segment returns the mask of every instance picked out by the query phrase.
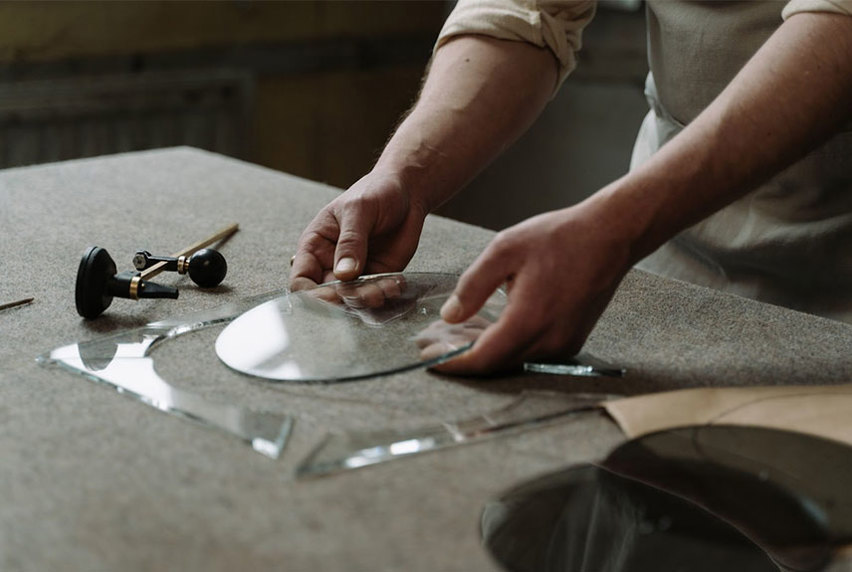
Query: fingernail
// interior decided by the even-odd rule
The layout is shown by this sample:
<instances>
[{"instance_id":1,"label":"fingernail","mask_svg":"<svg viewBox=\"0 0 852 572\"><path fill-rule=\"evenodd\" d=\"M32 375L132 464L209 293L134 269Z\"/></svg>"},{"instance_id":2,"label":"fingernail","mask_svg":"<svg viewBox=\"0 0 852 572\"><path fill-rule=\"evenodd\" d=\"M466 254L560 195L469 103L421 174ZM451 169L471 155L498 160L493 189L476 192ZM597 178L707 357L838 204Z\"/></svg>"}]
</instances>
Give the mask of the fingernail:
<instances>
[{"instance_id":1,"label":"fingernail","mask_svg":"<svg viewBox=\"0 0 852 572\"><path fill-rule=\"evenodd\" d=\"M448 322L453 322L459 319L463 311L463 309L458 297L454 293L443 305L440 311L441 317Z\"/></svg>"},{"instance_id":2,"label":"fingernail","mask_svg":"<svg viewBox=\"0 0 852 572\"><path fill-rule=\"evenodd\" d=\"M351 272L355 270L357 266L355 259L350 257L346 257L339 260L336 266L335 271L337 273L347 273Z\"/></svg>"}]
</instances>

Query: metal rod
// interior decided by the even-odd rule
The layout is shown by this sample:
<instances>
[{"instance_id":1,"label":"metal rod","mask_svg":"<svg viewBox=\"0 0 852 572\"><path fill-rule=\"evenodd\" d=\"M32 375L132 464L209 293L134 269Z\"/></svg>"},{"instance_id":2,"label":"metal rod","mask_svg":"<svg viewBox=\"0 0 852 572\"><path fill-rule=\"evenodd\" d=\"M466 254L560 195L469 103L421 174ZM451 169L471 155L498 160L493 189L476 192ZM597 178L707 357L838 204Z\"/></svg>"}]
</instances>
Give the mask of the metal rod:
<instances>
[{"instance_id":1,"label":"metal rod","mask_svg":"<svg viewBox=\"0 0 852 572\"><path fill-rule=\"evenodd\" d=\"M190 255L203 248L228 237L238 230L239 225L235 223L224 228L207 238L175 253L171 255L172 259ZM140 275L141 280L147 280L157 275L163 270L167 263L165 262L160 262L143 271Z\"/></svg>"}]
</instances>

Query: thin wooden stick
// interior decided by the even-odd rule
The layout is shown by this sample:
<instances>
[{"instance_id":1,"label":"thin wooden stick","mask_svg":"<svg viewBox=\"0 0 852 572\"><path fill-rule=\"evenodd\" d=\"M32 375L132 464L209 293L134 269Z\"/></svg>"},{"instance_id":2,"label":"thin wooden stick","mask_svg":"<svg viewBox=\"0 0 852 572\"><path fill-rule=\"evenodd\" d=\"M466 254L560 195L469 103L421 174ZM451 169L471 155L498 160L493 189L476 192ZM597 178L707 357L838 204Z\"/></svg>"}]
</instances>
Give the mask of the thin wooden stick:
<instances>
[{"instance_id":1,"label":"thin wooden stick","mask_svg":"<svg viewBox=\"0 0 852 572\"><path fill-rule=\"evenodd\" d=\"M203 248L228 237L239 229L239 225L235 223L224 228L207 238L175 253L171 255L172 259L190 255ZM142 272L140 276L141 280L147 280L157 275L163 270L167 263L165 262L159 262Z\"/></svg>"},{"instance_id":2,"label":"thin wooden stick","mask_svg":"<svg viewBox=\"0 0 852 572\"><path fill-rule=\"evenodd\" d=\"M0 304L0 310L3 310L30 303L35 299L31 297L20 300L3 304Z\"/></svg>"}]
</instances>

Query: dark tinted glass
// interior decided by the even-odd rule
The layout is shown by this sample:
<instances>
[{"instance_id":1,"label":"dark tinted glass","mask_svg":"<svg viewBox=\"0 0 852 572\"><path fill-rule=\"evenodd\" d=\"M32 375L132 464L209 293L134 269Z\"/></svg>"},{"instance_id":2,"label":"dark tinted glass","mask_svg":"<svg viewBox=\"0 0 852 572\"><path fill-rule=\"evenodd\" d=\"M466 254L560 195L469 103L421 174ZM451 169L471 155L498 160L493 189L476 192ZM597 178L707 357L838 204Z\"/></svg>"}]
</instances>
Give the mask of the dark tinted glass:
<instances>
[{"instance_id":1,"label":"dark tinted glass","mask_svg":"<svg viewBox=\"0 0 852 572\"><path fill-rule=\"evenodd\" d=\"M482 516L482 529L485 545L508 571L705 571L820 570L830 561L833 549L852 539L852 507L848 485L852 472L852 449L842 444L800 434L752 427L706 426L661 432L628 442L614 450L601 464L574 467L520 486L487 505Z\"/></svg>"}]
</instances>

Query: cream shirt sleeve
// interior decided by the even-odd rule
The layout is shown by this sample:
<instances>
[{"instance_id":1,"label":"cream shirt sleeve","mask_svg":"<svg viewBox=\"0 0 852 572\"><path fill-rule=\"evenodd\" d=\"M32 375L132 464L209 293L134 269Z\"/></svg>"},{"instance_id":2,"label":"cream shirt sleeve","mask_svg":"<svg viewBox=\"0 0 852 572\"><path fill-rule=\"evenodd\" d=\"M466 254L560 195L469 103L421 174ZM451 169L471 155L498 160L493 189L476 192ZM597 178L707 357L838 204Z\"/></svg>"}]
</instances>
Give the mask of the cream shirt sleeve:
<instances>
[{"instance_id":1,"label":"cream shirt sleeve","mask_svg":"<svg viewBox=\"0 0 852 572\"><path fill-rule=\"evenodd\" d=\"M852 16L852 0L790 0L783 9L782 16L784 20L794 14L802 12L830 12Z\"/></svg>"},{"instance_id":2,"label":"cream shirt sleeve","mask_svg":"<svg viewBox=\"0 0 852 572\"><path fill-rule=\"evenodd\" d=\"M435 48L436 50L454 36L472 34L484 35L498 39L528 42L536 46L549 49L554 55L559 64L559 77L557 88L576 66L576 54L581 48L583 29L594 16L596 5L595 0L459 0L440 32Z\"/></svg>"}]
</instances>

